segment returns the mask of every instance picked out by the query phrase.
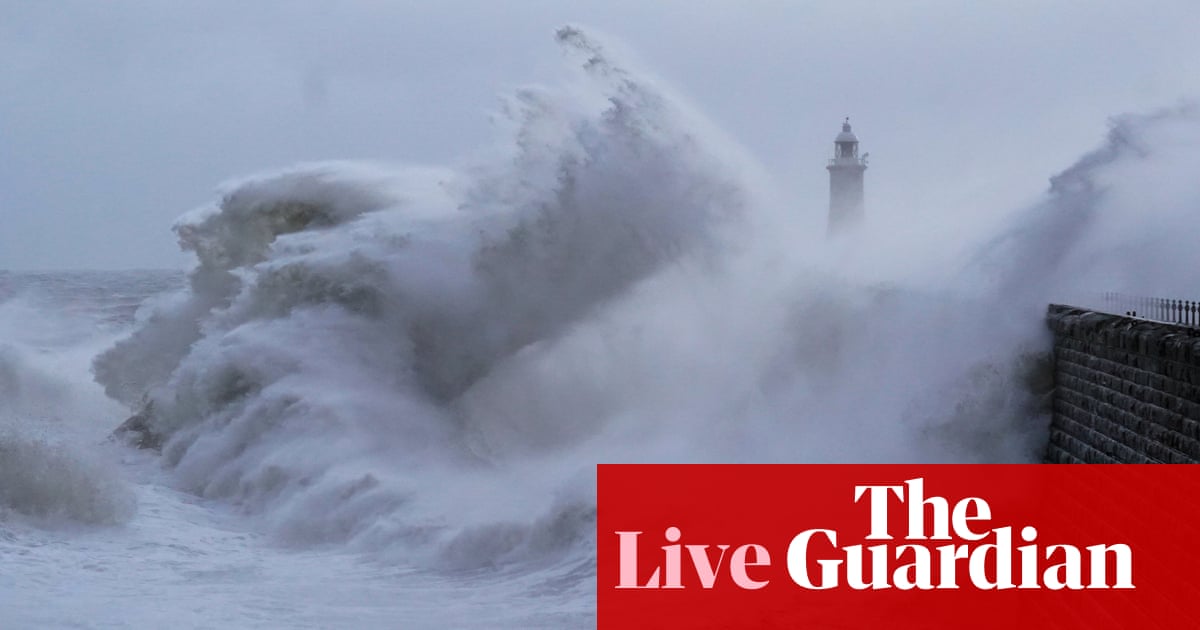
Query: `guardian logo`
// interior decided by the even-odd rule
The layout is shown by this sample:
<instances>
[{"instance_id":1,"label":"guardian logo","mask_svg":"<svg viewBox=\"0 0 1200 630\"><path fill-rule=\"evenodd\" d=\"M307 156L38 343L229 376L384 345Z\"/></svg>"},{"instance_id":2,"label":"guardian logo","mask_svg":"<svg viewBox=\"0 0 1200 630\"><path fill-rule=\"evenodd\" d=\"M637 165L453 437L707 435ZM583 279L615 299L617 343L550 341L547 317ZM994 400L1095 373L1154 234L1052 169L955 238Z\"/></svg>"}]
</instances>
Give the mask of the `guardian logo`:
<instances>
[{"instance_id":1,"label":"guardian logo","mask_svg":"<svg viewBox=\"0 0 1200 630\"><path fill-rule=\"evenodd\" d=\"M908 466L602 465L599 470L598 563L598 613L601 628L658 627L757 627L788 626L856 628L995 628L1056 626L1066 628L1180 626L1180 609L1151 603L1192 601L1190 569L1200 558L1185 541L1197 534L1198 510L1177 498L1200 489L1200 479L1190 466Z\"/></svg>"}]
</instances>

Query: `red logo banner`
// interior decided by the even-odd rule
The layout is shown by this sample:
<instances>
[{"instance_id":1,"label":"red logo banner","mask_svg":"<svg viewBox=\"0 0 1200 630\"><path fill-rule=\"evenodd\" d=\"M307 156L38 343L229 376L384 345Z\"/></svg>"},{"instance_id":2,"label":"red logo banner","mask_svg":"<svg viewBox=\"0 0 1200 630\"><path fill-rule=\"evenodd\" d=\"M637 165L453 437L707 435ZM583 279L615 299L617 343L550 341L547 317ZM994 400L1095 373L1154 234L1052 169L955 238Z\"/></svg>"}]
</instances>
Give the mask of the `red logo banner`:
<instances>
[{"instance_id":1,"label":"red logo banner","mask_svg":"<svg viewBox=\"0 0 1200 630\"><path fill-rule=\"evenodd\" d=\"M1185 628L1200 625L1200 467L1157 465L600 465L598 472L598 624L600 629L661 628L979 629L1044 628Z\"/></svg>"}]
</instances>

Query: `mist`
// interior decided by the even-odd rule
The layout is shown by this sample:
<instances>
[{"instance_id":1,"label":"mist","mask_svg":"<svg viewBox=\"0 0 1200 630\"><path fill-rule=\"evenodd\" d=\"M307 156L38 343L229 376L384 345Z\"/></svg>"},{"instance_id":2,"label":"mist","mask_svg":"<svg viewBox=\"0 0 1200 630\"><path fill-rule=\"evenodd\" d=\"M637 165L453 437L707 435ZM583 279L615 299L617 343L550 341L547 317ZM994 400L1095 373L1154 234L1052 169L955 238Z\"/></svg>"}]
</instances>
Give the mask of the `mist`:
<instances>
[{"instance_id":1,"label":"mist","mask_svg":"<svg viewBox=\"0 0 1200 630\"><path fill-rule=\"evenodd\" d=\"M570 77L559 85L519 89L507 96L502 138L466 168L445 170L321 163L231 182L215 202L182 217L174 229L196 260L187 291L160 305L133 334L97 357L93 369L109 395L139 412L129 429L157 444L184 489L236 503L293 544L350 544L442 565L470 539L476 564L541 557L535 540L587 553L592 464L611 461L1030 462L1040 458L1048 419L1049 338L1041 318L1052 300L1084 304L1110 287L1133 290L1188 282L1175 265L1195 259L1187 235L1199 189L1181 173L1197 164L1196 111L1185 107L1115 120L1105 141L1064 169L1028 205L945 244L937 233L898 240L886 219L834 240L797 218L762 166L689 103L602 36L569 25L556 32ZM437 533L409 539L412 519L442 522ZM1139 226L1140 248L1124 248L1130 224Z\"/></svg>"},{"instance_id":2,"label":"mist","mask_svg":"<svg viewBox=\"0 0 1200 630\"><path fill-rule=\"evenodd\" d=\"M1197 94L1197 79L1183 60L1200 57L1191 27L1195 11L1189 2L1115 3L1086 8L1069 3L988 3L924 2L885 7L863 1L823 5L710 3L701 10L688 3L523 2L513 7L461 0L432 6L403 2L332 6L316 2L176 2L168 6L123 0L118 2L0 3L0 219L0 269L187 268L168 228L180 211L205 203L219 181L312 160L359 159L442 164L458 162L486 144L498 94L514 86L557 81L562 75L550 37L562 23L581 23L615 36L759 159L797 218L823 227L826 187L824 161L841 118L850 115L874 161L866 187L873 220L904 226L904 237L929 233L956 244L973 225L1025 204L1084 147L1100 142L1109 116L1168 107Z\"/></svg>"}]
</instances>

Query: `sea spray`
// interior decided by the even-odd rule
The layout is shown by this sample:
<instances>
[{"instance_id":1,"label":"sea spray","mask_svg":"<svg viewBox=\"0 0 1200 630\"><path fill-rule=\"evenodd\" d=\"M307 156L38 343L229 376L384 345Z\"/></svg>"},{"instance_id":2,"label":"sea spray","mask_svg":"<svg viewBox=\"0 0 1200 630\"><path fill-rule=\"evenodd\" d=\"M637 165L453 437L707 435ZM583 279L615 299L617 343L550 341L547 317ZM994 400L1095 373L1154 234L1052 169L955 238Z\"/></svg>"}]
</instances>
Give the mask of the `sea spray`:
<instances>
[{"instance_id":1,"label":"sea spray","mask_svg":"<svg viewBox=\"0 0 1200 630\"><path fill-rule=\"evenodd\" d=\"M0 428L0 523L16 514L37 519L39 523L54 524L62 521L107 525L126 523L136 511L136 499L116 469L102 452L31 434L6 423Z\"/></svg>"},{"instance_id":2,"label":"sea spray","mask_svg":"<svg viewBox=\"0 0 1200 630\"><path fill-rule=\"evenodd\" d=\"M679 125L680 109L602 55L597 45L577 31L566 30L559 41L583 59L587 86L526 92L515 103L519 142L510 162L476 167L468 176L407 169L364 182L362 167L319 165L243 182L228 189L216 206L190 214L175 226L185 247L198 255L188 292L150 316L142 328L96 360L96 375L113 395L146 411L148 429L166 437L162 452L184 486L205 496L226 498L266 519L285 539L298 542L375 540L382 544L446 542L448 549L462 549L465 532L491 530L509 519L518 525L553 502L555 478L536 480L526 493L497 470L496 448L475 427L489 424L458 401L497 367L544 341L562 336L660 268L710 244L713 229L747 207L747 195L713 152ZM515 494L498 513L478 510L478 492L493 485ZM586 493L561 503L570 513L588 514ZM461 496L462 505L444 506L443 495ZM436 177L436 185L412 185L413 180ZM512 186L512 182L543 182L543 186Z\"/></svg>"},{"instance_id":3,"label":"sea spray","mask_svg":"<svg viewBox=\"0 0 1200 630\"><path fill-rule=\"evenodd\" d=\"M55 526L66 522L107 525L124 523L135 514L136 500L112 460L112 451L96 443L104 437L103 426L118 417L119 407L108 401L80 367L87 367L85 358L97 350L91 343L78 341L87 334L96 335L94 324L82 331L81 321L60 315L29 317L43 296L22 293L0 300L0 508L0 523L20 516L38 525ZM101 335L98 343L109 344L111 337Z\"/></svg>"},{"instance_id":4,"label":"sea spray","mask_svg":"<svg viewBox=\"0 0 1200 630\"><path fill-rule=\"evenodd\" d=\"M1197 184L1175 172L1196 162L1195 115L1186 111L1118 121L1103 159L1085 158L1000 234L962 235L977 246L963 259L935 233L899 245L873 226L837 244L797 229L800 212L819 212L824 200L805 208L781 208L735 151L648 76L631 70L578 28L559 31L580 80L564 87L521 90L505 103L510 142L481 163L453 171L339 164L307 166L244 181L227 188L218 203L183 218L175 229L198 260L187 290L147 317L139 330L96 359L96 375L112 395L141 410L180 486L198 494L229 501L293 545L343 543L381 557L446 569L492 568L560 554L590 554L591 469L599 461L1036 461L1045 438L1044 305L1064 295L1136 287L1180 262L1113 247L1128 226L1148 221L1139 234L1192 264L1196 255L1180 245L1180 225L1193 226ZM1140 265L1120 277L1123 259L1104 261L1112 250ZM1170 198L1152 195L1158 185L1171 188ZM1143 208L1144 194L1162 202Z\"/></svg>"}]
</instances>

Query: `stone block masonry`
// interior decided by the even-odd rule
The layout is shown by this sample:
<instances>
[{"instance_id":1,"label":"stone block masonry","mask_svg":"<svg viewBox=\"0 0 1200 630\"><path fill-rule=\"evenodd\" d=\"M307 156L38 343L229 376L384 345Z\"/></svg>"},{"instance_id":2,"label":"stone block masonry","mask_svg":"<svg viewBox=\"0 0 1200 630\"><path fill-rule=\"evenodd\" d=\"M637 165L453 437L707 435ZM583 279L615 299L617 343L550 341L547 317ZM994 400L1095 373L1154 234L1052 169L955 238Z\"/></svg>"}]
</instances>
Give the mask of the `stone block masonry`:
<instances>
[{"instance_id":1,"label":"stone block masonry","mask_svg":"<svg viewBox=\"0 0 1200 630\"><path fill-rule=\"evenodd\" d=\"M1045 461L1049 463L1200 463L1200 329L1086 310L1069 306L1050 305L1047 322L1054 333L1054 376L1053 415Z\"/></svg>"}]
</instances>

